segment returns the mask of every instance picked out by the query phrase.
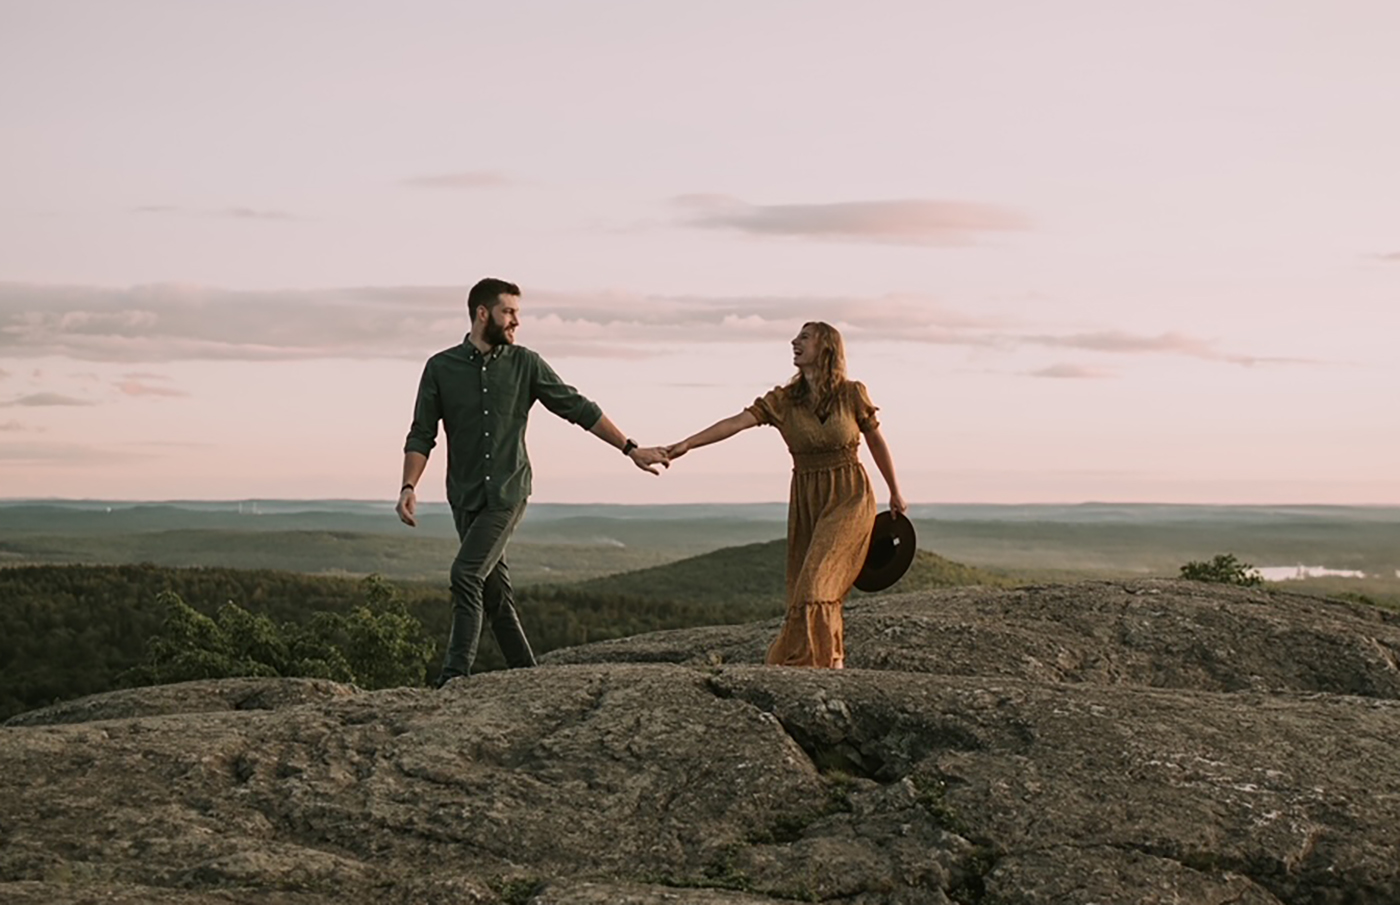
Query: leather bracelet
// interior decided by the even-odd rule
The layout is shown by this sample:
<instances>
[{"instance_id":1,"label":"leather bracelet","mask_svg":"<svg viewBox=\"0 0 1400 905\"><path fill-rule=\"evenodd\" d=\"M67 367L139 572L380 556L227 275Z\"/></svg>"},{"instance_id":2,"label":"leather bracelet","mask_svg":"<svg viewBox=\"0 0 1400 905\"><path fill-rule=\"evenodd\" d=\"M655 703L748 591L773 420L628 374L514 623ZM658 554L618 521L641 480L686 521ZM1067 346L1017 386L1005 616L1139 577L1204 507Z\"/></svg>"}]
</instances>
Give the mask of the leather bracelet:
<instances>
[{"instance_id":1,"label":"leather bracelet","mask_svg":"<svg viewBox=\"0 0 1400 905\"><path fill-rule=\"evenodd\" d=\"M409 483L405 483L401 488L400 492L401 494L406 490L416 490L415 485Z\"/></svg>"},{"instance_id":2,"label":"leather bracelet","mask_svg":"<svg viewBox=\"0 0 1400 905\"><path fill-rule=\"evenodd\" d=\"M629 455L638 445L635 441L629 438L626 441L622 451L623 455Z\"/></svg>"}]
</instances>

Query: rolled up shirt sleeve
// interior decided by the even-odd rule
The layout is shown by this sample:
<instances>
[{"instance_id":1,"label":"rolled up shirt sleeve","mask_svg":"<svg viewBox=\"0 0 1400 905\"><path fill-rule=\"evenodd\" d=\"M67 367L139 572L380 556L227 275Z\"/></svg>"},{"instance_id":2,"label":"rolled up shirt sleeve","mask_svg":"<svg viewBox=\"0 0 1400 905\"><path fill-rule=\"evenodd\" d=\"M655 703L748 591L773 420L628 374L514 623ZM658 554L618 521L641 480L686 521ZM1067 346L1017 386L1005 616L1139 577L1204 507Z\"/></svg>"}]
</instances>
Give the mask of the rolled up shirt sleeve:
<instances>
[{"instance_id":1,"label":"rolled up shirt sleeve","mask_svg":"<svg viewBox=\"0 0 1400 905\"><path fill-rule=\"evenodd\" d=\"M404 453L416 452L428 457L435 445L442 412L440 396L432 359L424 367L415 404L412 422L406 439Z\"/></svg>"},{"instance_id":2,"label":"rolled up shirt sleeve","mask_svg":"<svg viewBox=\"0 0 1400 905\"><path fill-rule=\"evenodd\" d=\"M602 410L599 405L581 394L572 386L563 382L552 368L541 358L535 355L535 367L532 374L531 395L558 417L578 425L585 430L591 430L602 417Z\"/></svg>"}]
</instances>

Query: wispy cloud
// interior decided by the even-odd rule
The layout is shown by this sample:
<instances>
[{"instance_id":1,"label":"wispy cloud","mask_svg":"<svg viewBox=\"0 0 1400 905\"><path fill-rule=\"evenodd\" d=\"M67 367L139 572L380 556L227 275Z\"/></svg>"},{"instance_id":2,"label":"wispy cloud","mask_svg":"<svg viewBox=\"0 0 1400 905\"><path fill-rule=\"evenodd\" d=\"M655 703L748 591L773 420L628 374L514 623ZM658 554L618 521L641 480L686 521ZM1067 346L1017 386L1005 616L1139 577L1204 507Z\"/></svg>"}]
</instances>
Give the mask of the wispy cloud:
<instances>
[{"instance_id":1,"label":"wispy cloud","mask_svg":"<svg viewBox=\"0 0 1400 905\"><path fill-rule=\"evenodd\" d=\"M1077 364L1061 363L1027 372L1028 376L1043 378L1070 379L1102 379L1115 376L1112 372L1105 369Z\"/></svg>"},{"instance_id":2,"label":"wispy cloud","mask_svg":"<svg viewBox=\"0 0 1400 905\"><path fill-rule=\"evenodd\" d=\"M1375 258L1382 261L1400 263L1400 251L1387 254L1378 254L1372 256Z\"/></svg>"},{"instance_id":3,"label":"wispy cloud","mask_svg":"<svg viewBox=\"0 0 1400 905\"><path fill-rule=\"evenodd\" d=\"M156 285L117 289L0 283L0 358L60 356L83 360L151 363L197 359L417 358L465 335L465 287L365 287L329 290L240 292L195 286ZM785 342L805 320L826 320L839 326L854 339L899 339L940 344L984 345L992 341L976 331L998 327L998 320L953 311L929 299L905 296L867 298L654 296L611 292L579 293L533 292L526 288L521 341L573 356L638 359L667 354L666 346L716 342Z\"/></svg>"},{"instance_id":4,"label":"wispy cloud","mask_svg":"<svg viewBox=\"0 0 1400 905\"><path fill-rule=\"evenodd\" d=\"M95 404L90 401L53 392L40 392L23 396L4 402L0 402L0 407L40 407L63 406L89 406Z\"/></svg>"},{"instance_id":5,"label":"wispy cloud","mask_svg":"<svg viewBox=\"0 0 1400 905\"><path fill-rule=\"evenodd\" d=\"M134 447L144 449L155 449L159 450L170 449L186 450L191 449L218 449L220 444L208 442L172 441L166 440L142 440L118 444L124 448Z\"/></svg>"},{"instance_id":6,"label":"wispy cloud","mask_svg":"<svg viewBox=\"0 0 1400 905\"><path fill-rule=\"evenodd\" d=\"M215 209L190 208L165 205L143 205L131 209L136 213L156 215L261 221L296 221L304 218L290 212L276 209L262 209L243 206L233 206Z\"/></svg>"},{"instance_id":7,"label":"wispy cloud","mask_svg":"<svg viewBox=\"0 0 1400 905\"><path fill-rule=\"evenodd\" d=\"M29 430L30 428L18 421L14 420L8 420L10 421L0 422L0 432L16 432Z\"/></svg>"},{"instance_id":8,"label":"wispy cloud","mask_svg":"<svg viewBox=\"0 0 1400 905\"><path fill-rule=\"evenodd\" d=\"M222 216L228 218L244 220L295 220L303 218L289 212L270 209L259 209L244 207L230 207L212 213L216 216Z\"/></svg>"},{"instance_id":9,"label":"wispy cloud","mask_svg":"<svg viewBox=\"0 0 1400 905\"><path fill-rule=\"evenodd\" d=\"M1022 340L1028 344L1111 353L1142 354L1172 354L1248 366L1263 364L1322 364L1316 359L1257 356L1223 351L1210 341L1180 333L1170 332L1153 335L1143 335L1117 331L1098 332L1061 335L1023 336Z\"/></svg>"},{"instance_id":10,"label":"wispy cloud","mask_svg":"<svg viewBox=\"0 0 1400 905\"><path fill-rule=\"evenodd\" d=\"M133 379L128 378L118 381L114 384L118 391L128 396L141 397L186 397L187 393L170 387L157 385Z\"/></svg>"},{"instance_id":11,"label":"wispy cloud","mask_svg":"<svg viewBox=\"0 0 1400 905\"><path fill-rule=\"evenodd\" d=\"M824 240L943 246L970 244L978 235L986 232L1028 229L1030 223L1022 214L999 206L969 202L917 199L862 201L809 204L754 205L732 196L695 194L673 198L673 203L683 211L681 223L694 227L735 230L752 234Z\"/></svg>"},{"instance_id":12,"label":"wispy cloud","mask_svg":"<svg viewBox=\"0 0 1400 905\"><path fill-rule=\"evenodd\" d=\"M515 181L498 171L465 171L443 174L428 175L404 178L398 183L402 186L413 188L430 189L464 190L499 187L513 184Z\"/></svg>"},{"instance_id":13,"label":"wispy cloud","mask_svg":"<svg viewBox=\"0 0 1400 905\"><path fill-rule=\"evenodd\" d=\"M122 375L130 394L175 395L149 367L177 360L416 359L461 339L466 331L465 287L366 287L305 291L239 292L198 286L156 285L117 289L0 283L0 360L48 357L145 364ZM915 295L853 296L664 296L614 292L537 292L526 286L520 342L554 356L642 360L670 354L675 348L716 343L784 343L805 321L818 320L835 324L851 342L891 341L1002 352L1028 347L1071 349L1105 355L1178 355L1242 365L1311 362L1224 351L1214 342L1182 333L1139 334L1121 331L1028 334L1022 323L953 309L933 298Z\"/></svg>"},{"instance_id":14,"label":"wispy cloud","mask_svg":"<svg viewBox=\"0 0 1400 905\"><path fill-rule=\"evenodd\" d=\"M0 461L20 465L31 464L49 466L90 467L111 465L158 458L156 454L120 450L110 447L99 447L70 443L22 442L0 445Z\"/></svg>"},{"instance_id":15,"label":"wispy cloud","mask_svg":"<svg viewBox=\"0 0 1400 905\"><path fill-rule=\"evenodd\" d=\"M1164 352L1201 356L1213 354L1208 342L1183 334L1171 332L1153 336L1133 334L1119 331L1098 332L1061 335L1025 336L1025 341L1032 344L1119 353Z\"/></svg>"}]
</instances>

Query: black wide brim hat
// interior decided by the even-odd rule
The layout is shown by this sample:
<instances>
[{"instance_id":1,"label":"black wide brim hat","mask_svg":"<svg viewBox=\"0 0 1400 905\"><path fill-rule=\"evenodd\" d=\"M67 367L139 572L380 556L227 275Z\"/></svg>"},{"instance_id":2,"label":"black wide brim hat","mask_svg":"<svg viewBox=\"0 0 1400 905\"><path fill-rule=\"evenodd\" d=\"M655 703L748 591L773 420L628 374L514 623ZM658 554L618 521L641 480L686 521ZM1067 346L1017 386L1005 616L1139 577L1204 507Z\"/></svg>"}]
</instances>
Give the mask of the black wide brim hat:
<instances>
[{"instance_id":1,"label":"black wide brim hat","mask_svg":"<svg viewBox=\"0 0 1400 905\"><path fill-rule=\"evenodd\" d=\"M912 522L905 516L896 516L890 511L879 512L874 521L869 548L866 560L854 584L857 589L867 592L883 590L895 584L908 570L916 554L916 537Z\"/></svg>"}]
</instances>

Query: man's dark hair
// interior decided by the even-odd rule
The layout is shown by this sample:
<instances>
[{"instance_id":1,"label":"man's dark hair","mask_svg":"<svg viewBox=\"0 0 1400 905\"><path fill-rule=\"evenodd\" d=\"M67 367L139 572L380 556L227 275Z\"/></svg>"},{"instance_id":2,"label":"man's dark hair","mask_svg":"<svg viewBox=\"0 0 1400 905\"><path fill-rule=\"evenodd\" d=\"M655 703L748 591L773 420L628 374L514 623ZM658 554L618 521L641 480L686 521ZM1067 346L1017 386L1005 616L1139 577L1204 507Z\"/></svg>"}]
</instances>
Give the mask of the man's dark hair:
<instances>
[{"instance_id":1,"label":"man's dark hair","mask_svg":"<svg viewBox=\"0 0 1400 905\"><path fill-rule=\"evenodd\" d=\"M489 312L497 302L500 295L505 294L518 296L522 293L516 284L495 278L484 278L474 285L469 292L468 301L468 309L470 317L474 322L477 309L484 306Z\"/></svg>"}]
</instances>

